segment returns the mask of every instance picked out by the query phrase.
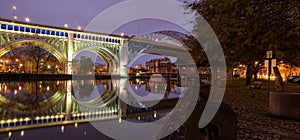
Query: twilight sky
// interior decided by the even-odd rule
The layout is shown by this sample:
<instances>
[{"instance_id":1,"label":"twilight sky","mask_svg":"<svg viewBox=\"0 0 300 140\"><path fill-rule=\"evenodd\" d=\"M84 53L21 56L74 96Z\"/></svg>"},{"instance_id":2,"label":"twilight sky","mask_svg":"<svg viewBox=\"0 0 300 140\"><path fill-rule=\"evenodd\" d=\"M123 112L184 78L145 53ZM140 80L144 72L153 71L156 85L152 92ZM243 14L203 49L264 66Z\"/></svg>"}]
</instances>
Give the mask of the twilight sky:
<instances>
[{"instance_id":1,"label":"twilight sky","mask_svg":"<svg viewBox=\"0 0 300 140\"><path fill-rule=\"evenodd\" d=\"M60 27L64 27L64 24L68 24L69 28L76 29L79 25L83 29L98 15L103 11L108 8L126 0L0 0L0 18L9 19L13 19L13 15L15 15L18 17L17 21L25 21L25 17L30 18L30 22L40 24L53 26ZM174 24L165 21L154 19L143 19L127 23L119 28L112 33L119 35L123 32L129 36L133 35L137 35L149 33L159 31L169 30L173 30L178 31L183 33L187 33L184 29ZM132 64L133 66L137 64L141 64L145 63L145 60L156 57L150 54L146 57L138 60L138 62ZM98 61L95 56L91 55L91 53L84 53L80 55L88 56L92 56L93 60L103 64L103 61ZM114 15L110 15L117 18L123 15L130 14L125 12ZM196 0L175 0L182 3L185 1L191 2ZM16 6L16 9L13 14L13 6ZM153 10L156 10L154 6ZM155 56L160 58L161 56Z\"/></svg>"},{"instance_id":2,"label":"twilight sky","mask_svg":"<svg viewBox=\"0 0 300 140\"><path fill-rule=\"evenodd\" d=\"M11 19L13 18L13 12L12 7L14 4L17 8L15 11L15 15L17 16L19 21L24 21L25 17L29 17L31 22L35 23L48 25L62 27L66 24L68 24L70 28L76 29L78 25L84 29L88 24L88 23L104 10L108 8L126 0L0 0L0 18ZM147 32L151 32L151 30L168 29L172 29L176 30L185 31L177 26L173 24L157 20L149 19L135 21L123 26L113 33L118 34L124 32L128 35L136 35L141 34ZM111 15L117 18L123 14L121 13L118 15ZM176 0L180 2L184 2L186 0ZM190 2L195 0L187 0ZM126 11L123 12L126 13Z\"/></svg>"}]
</instances>

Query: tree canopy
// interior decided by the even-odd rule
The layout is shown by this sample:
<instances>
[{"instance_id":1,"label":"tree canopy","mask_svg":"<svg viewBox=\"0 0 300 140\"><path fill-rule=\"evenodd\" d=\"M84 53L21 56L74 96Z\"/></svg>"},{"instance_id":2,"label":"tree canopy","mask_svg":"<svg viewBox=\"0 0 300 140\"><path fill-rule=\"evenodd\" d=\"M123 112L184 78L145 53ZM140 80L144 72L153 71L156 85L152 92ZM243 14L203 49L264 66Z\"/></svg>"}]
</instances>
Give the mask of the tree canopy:
<instances>
[{"instance_id":1,"label":"tree canopy","mask_svg":"<svg viewBox=\"0 0 300 140\"><path fill-rule=\"evenodd\" d=\"M227 66L232 66L238 62L247 65L249 69L254 66L255 61L263 62L267 50L272 50L276 59L279 61L296 66L300 66L300 54L298 53L300 50L300 10L299 12L300 4L299 0L292 0L288 1L280 0L273 1L267 0L260 0L256 1L250 0L224 0L220 1L212 0L206 0L202 1L196 2L189 4L192 9L197 11L200 15L206 19L216 34L223 48L226 60ZM201 47L198 42L197 44L195 38L186 40L188 46L190 46L193 50L192 54L198 54L194 51L197 50L201 55ZM195 22L195 31L201 30L201 25ZM196 59L196 63L201 62L197 59L202 59L206 57L192 56ZM203 59L202 62L206 62Z\"/></svg>"}]
</instances>

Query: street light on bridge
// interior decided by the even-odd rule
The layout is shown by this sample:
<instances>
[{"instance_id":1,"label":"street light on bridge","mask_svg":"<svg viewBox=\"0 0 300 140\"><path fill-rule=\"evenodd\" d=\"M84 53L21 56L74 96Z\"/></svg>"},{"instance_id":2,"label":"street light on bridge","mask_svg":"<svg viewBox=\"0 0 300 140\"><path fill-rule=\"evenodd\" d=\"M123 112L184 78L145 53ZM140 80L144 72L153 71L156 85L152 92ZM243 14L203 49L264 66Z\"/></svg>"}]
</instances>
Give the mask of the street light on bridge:
<instances>
[{"instance_id":1,"label":"street light on bridge","mask_svg":"<svg viewBox=\"0 0 300 140\"><path fill-rule=\"evenodd\" d=\"M80 25L79 27L78 25L77 30L81 30L82 29Z\"/></svg>"},{"instance_id":2,"label":"street light on bridge","mask_svg":"<svg viewBox=\"0 0 300 140\"><path fill-rule=\"evenodd\" d=\"M68 24L64 24L64 27L67 28L68 28Z\"/></svg>"},{"instance_id":3,"label":"street light on bridge","mask_svg":"<svg viewBox=\"0 0 300 140\"><path fill-rule=\"evenodd\" d=\"M17 18L17 16L15 16L15 10L17 9L16 6L12 6L13 18L14 19L16 20Z\"/></svg>"},{"instance_id":4,"label":"street light on bridge","mask_svg":"<svg viewBox=\"0 0 300 140\"><path fill-rule=\"evenodd\" d=\"M27 16L25 19L25 22L30 22L30 20Z\"/></svg>"}]
</instances>

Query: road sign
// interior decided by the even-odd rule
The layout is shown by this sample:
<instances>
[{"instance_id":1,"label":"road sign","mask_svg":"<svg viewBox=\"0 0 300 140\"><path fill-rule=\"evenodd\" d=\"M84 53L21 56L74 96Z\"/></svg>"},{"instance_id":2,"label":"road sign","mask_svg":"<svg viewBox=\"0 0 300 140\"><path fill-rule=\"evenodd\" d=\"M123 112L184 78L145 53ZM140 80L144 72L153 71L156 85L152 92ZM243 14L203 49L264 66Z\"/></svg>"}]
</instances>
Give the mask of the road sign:
<instances>
[{"instance_id":1,"label":"road sign","mask_svg":"<svg viewBox=\"0 0 300 140\"><path fill-rule=\"evenodd\" d=\"M271 67L276 67L276 59L271 59ZM269 67L269 60L265 60L264 63L264 67Z\"/></svg>"},{"instance_id":2,"label":"road sign","mask_svg":"<svg viewBox=\"0 0 300 140\"><path fill-rule=\"evenodd\" d=\"M266 53L266 57L267 59L271 59L272 57L272 51L267 51Z\"/></svg>"},{"instance_id":3,"label":"road sign","mask_svg":"<svg viewBox=\"0 0 300 140\"><path fill-rule=\"evenodd\" d=\"M271 67L276 67L276 59L272 59L271 62Z\"/></svg>"}]
</instances>

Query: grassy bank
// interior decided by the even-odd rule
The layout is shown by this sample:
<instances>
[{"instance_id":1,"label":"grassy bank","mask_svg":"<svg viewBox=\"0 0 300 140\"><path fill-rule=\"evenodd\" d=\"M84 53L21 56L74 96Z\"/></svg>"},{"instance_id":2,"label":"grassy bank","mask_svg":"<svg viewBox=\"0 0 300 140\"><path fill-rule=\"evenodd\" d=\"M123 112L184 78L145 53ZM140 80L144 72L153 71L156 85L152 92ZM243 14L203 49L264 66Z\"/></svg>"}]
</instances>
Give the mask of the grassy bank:
<instances>
[{"instance_id":1,"label":"grassy bank","mask_svg":"<svg viewBox=\"0 0 300 140\"><path fill-rule=\"evenodd\" d=\"M223 102L230 104L234 104L234 106L238 106L243 107L248 110L257 112L257 111L266 113L268 110L268 85L267 80L261 80L262 84L262 85L261 89L254 89L249 86L245 86L245 79L229 79L227 82L226 90ZM286 89L286 91L291 92L298 92L300 95L300 84L290 83L284 82L284 85ZM276 90L274 86L274 81L270 81L270 91L274 91L275 92Z\"/></svg>"}]
</instances>

